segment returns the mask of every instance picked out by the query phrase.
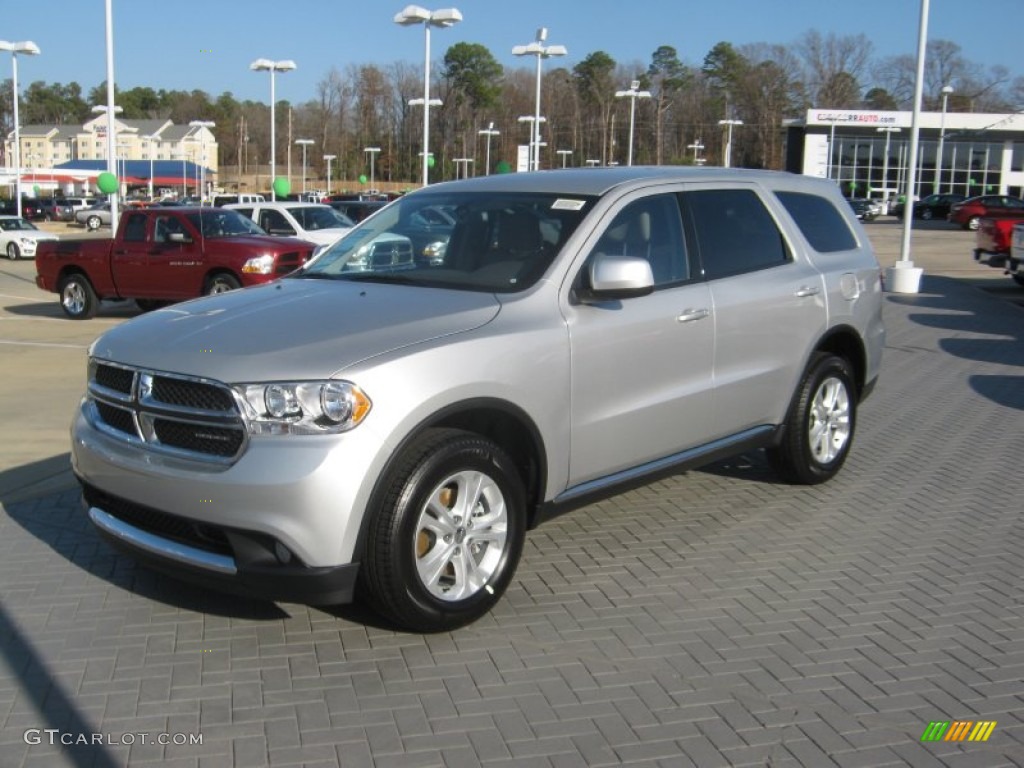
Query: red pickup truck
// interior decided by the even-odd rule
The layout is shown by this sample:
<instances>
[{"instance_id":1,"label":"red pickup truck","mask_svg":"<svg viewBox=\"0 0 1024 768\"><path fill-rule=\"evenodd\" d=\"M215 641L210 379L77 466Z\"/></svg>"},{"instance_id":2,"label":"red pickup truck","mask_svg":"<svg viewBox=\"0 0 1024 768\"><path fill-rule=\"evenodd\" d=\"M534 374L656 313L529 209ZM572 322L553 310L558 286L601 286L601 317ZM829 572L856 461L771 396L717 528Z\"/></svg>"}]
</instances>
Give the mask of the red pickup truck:
<instances>
[{"instance_id":1,"label":"red pickup truck","mask_svg":"<svg viewBox=\"0 0 1024 768\"><path fill-rule=\"evenodd\" d=\"M1024 275L1020 271L1020 258L1013 259L1011 251L1015 226L1024 223L1024 217L1013 218L981 218L976 235L976 246L974 250L974 261L996 268L1002 268L1020 285L1024 286Z\"/></svg>"},{"instance_id":2,"label":"red pickup truck","mask_svg":"<svg viewBox=\"0 0 1024 768\"><path fill-rule=\"evenodd\" d=\"M315 246L303 240L268 236L250 220L233 211L216 208L160 207L124 212L114 240L62 240L40 245L36 255L37 287L59 293L62 310L74 320L93 317L101 299L134 299L143 311L176 301L271 281L298 268L310 257Z\"/></svg>"}]
</instances>

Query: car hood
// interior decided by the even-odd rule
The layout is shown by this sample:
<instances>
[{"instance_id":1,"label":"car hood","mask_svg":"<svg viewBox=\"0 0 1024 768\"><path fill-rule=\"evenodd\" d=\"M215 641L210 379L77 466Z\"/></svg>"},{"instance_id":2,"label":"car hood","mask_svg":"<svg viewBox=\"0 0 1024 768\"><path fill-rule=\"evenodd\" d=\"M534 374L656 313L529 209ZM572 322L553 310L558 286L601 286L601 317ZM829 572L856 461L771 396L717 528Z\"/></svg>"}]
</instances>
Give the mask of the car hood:
<instances>
[{"instance_id":1,"label":"car hood","mask_svg":"<svg viewBox=\"0 0 1024 768\"><path fill-rule=\"evenodd\" d=\"M139 317L107 332L93 344L91 355L118 363L211 378L230 383L328 378L372 356L483 326L496 316L501 306L493 294L363 282L291 279L179 304Z\"/></svg>"},{"instance_id":2,"label":"car hood","mask_svg":"<svg viewBox=\"0 0 1024 768\"><path fill-rule=\"evenodd\" d=\"M254 256L262 252L282 253L291 250L311 250L310 243L303 239L292 237L281 237L266 235L232 235L220 237L204 237L205 242L209 244L224 244L239 248L239 250L251 250Z\"/></svg>"},{"instance_id":3,"label":"car hood","mask_svg":"<svg viewBox=\"0 0 1024 768\"><path fill-rule=\"evenodd\" d=\"M37 231L27 230L21 230L14 232L8 232L7 234L21 238L31 239L36 241L51 240L58 240L59 236L57 234L50 232L41 230Z\"/></svg>"}]
</instances>

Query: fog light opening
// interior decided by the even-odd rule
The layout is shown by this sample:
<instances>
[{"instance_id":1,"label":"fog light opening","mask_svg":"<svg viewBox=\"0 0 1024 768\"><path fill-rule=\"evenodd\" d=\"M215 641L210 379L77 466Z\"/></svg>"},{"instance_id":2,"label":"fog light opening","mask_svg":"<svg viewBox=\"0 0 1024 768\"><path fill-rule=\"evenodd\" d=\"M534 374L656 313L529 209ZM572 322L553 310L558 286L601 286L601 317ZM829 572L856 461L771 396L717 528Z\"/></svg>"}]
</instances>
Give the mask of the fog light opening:
<instances>
[{"instance_id":1,"label":"fog light opening","mask_svg":"<svg viewBox=\"0 0 1024 768\"><path fill-rule=\"evenodd\" d=\"M274 545L274 553L277 559L282 565L286 565L290 563L293 557L293 556L289 549L279 541L276 541Z\"/></svg>"}]
</instances>

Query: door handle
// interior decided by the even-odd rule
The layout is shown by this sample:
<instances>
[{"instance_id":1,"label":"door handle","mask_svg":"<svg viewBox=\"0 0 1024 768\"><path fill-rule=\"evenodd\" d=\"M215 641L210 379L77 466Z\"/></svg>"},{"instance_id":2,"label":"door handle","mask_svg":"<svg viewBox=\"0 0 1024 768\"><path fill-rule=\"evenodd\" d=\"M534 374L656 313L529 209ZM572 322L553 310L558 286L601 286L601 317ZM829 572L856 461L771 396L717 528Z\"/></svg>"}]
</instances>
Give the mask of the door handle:
<instances>
[{"instance_id":1,"label":"door handle","mask_svg":"<svg viewBox=\"0 0 1024 768\"><path fill-rule=\"evenodd\" d=\"M795 294L796 297L807 297L816 295L820 293L820 287L816 286L805 285L800 287Z\"/></svg>"},{"instance_id":2,"label":"door handle","mask_svg":"<svg viewBox=\"0 0 1024 768\"><path fill-rule=\"evenodd\" d=\"M686 309L677 317L677 321L682 323L695 321L703 319L709 316L710 313L708 309Z\"/></svg>"}]
</instances>

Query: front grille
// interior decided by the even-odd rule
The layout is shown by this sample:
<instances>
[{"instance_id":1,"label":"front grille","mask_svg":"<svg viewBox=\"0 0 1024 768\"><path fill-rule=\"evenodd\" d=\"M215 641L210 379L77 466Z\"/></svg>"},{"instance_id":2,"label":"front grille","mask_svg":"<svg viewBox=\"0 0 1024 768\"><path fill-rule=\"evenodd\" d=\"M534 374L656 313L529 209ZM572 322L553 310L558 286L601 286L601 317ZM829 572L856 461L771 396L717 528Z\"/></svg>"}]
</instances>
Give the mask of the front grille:
<instances>
[{"instance_id":1,"label":"front grille","mask_svg":"<svg viewBox=\"0 0 1024 768\"><path fill-rule=\"evenodd\" d=\"M220 463L230 463L242 453L247 441L247 426L231 390L224 384L204 379L93 361L89 386L89 404L86 412L95 426L111 437L143 444L154 451Z\"/></svg>"},{"instance_id":2,"label":"front grille","mask_svg":"<svg viewBox=\"0 0 1024 768\"><path fill-rule=\"evenodd\" d=\"M111 515L137 528L155 535L217 554L233 556L234 554L224 530L218 527L169 514L106 493L88 484L83 484L83 496L89 505L101 509Z\"/></svg>"},{"instance_id":3,"label":"front grille","mask_svg":"<svg viewBox=\"0 0 1024 768\"><path fill-rule=\"evenodd\" d=\"M299 252L291 252L282 254L277 257L275 268L275 274L281 275L290 273L302 265L306 261L307 255Z\"/></svg>"}]
</instances>

